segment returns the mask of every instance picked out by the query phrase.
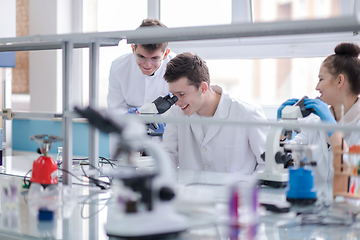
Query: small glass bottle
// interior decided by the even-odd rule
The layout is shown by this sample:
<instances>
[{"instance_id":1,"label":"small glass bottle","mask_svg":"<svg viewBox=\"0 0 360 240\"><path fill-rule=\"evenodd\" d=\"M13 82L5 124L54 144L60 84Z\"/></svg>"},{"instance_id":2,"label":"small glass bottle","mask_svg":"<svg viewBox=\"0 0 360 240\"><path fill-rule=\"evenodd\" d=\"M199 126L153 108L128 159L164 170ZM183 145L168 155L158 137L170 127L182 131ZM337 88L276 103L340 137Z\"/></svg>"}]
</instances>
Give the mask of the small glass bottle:
<instances>
[{"instance_id":1,"label":"small glass bottle","mask_svg":"<svg viewBox=\"0 0 360 240\"><path fill-rule=\"evenodd\" d=\"M58 147L58 150L57 157L56 161L59 166L60 162L61 164L63 159L62 156L62 147Z\"/></svg>"},{"instance_id":2,"label":"small glass bottle","mask_svg":"<svg viewBox=\"0 0 360 240\"><path fill-rule=\"evenodd\" d=\"M58 166L58 169L59 167L62 163L63 158L62 151L62 147L58 147L58 151L57 155L56 162ZM62 175L62 171L57 170L57 177L61 177Z\"/></svg>"}]
</instances>

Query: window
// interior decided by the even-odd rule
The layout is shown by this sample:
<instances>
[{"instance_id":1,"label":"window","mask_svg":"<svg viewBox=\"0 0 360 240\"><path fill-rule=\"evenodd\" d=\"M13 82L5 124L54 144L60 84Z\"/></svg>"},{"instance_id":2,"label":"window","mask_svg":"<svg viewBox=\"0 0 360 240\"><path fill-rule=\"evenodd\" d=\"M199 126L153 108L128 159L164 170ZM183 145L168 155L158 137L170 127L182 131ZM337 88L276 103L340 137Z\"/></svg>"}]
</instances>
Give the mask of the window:
<instances>
[{"instance_id":1,"label":"window","mask_svg":"<svg viewBox=\"0 0 360 240\"><path fill-rule=\"evenodd\" d=\"M198 41L177 43L170 43L171 49L178 53L188 51L196 53L206 60L209 68L212 84L218 84L233 97L252 103L264 105L278 105L287 99L295 97L300 98L305 95L315 97L319 94L315 89L318 80L317 76L321 63L326 56L332 53L337 42L328 43L329 38L319 35L311 35L315 40L309 43L303 44L301 38L305 40L310 36L294 36L230 39ZM336 17L341 15L340 0L252 0L253 22L287 21Z\"/></svg>"},{"instance_id":2,"label":"window","mask_svg":"<svg viewBox=\"0 0 360 240\"><path fill-rule=\"evenodd\" d=\"M163 23L168 27L180 27L199 26L208 25L231 24L231 0L217 0L213 1L203 0L183 0L181 1L161 1L160 14L160 18Z\"/></svg>"},{"instance_id":3,"label":"window","mask_svg":"<svg viewBox=\"0 0 360 240\"><path fill-rule=\"evenodd\" d=\"M341 13L340 0L252 0L253 12L253 22L275 21L298 20L315 19L335 17L340 17Z\"/></svg>"},{"instance_id":4,"label":"window","mask_svg":"<svg viewBox=\"0 0 360 240\"><path fill-rule=\"evenodd\" d=\"M291 59L251 59L247 60L243 59L219 60L207 60L212 84L220 85L231 97L247 102L264 105L278 105L287 99L296 97L300 98L305 95L312 98L316 97L318 93L315 89L318 79L317 77L320 66L324 58L295 58Z\"/></svg>"},{"instance_id":5,"label":"window","mask_svg":"<svg viewBox=\"0 0 360 240\"><path fill-rule=\"evenodd\" d=\"M123 0L101 0L97 1L84 1L84 32L105 31L114 31L131 30L136 29L147 16L147 0L133 0L129 1ZM100 48L99 63L99 107L107 107L108 78L112 61L118 57L126 53L131 52L131 47L124 42L126 41L121 41L118 47L104 47ZM83 104L88 106L89 92L89 52L85 50L83 53L83 80Z\"/></svg>"},{"instance_id":6,"label":"window","mask_svg":"<svg viewBox=\"0 0 360 240\"><path fill-rule=\"evenodd\" d=\"M284 81L290 86L295 86L294 69L301 59L302 64L309 66L314 61L306 57L323 57L332 53L334 46L346 37L347 41L356 41L359 37L353 37L346 33L338 33L329 40L328 36L319 36L311 35L312 41L306 41L306 36L301 38L292 36L232 39L216 39L209 41L184 41L177 45L171 41L169 46L176 53L190 51L198 54L207 61L214 80L218 84L223 85L234 97L239 91L239 98L245 98L261 104L277 104L283 99L284 87L280 82ZM253 22L274 21L285 21L339 17L343 14L352 14L355 1L349 0L221 0L210 1L206 0L160 1L160 20L169 27L179 27L230 24L239 18L248 21L250 17L239 17L252 13ZM82 9L82 28L84 32L131 30L137 28L148 15L148 4L157 4L157 1L139 0L93 0L91 1L83 1L83 10L80 6L71 13L64 13L75 18ZM99 97L99 107L107 106L106 99L108 88L108 77L111 63L115 58L131 51L130 47L124 39L117 47L106 47L100 48L100 61L99 72L100 76ZM82 62L83 68L77 76L83 75L82 85L75 95L87 106L89 90L88 82L89 76L89 61L87 49L81 49L83 57ZM279 98L267 97L262 89L268 83L264 82L258 83L262 75L275 75L282 79L286 76L286 80L278 80L274 94ZM32 92L30 97L18 99L14 104L14 110L28 110L30 106L29 102L40 101L33 98L39 94ZM243 76L233 72L238 64L242 65L251 66L251 68L241 70L246 77L247 82L243 82ZM266 71L262 66L265 62L271 65L283 67L270 68ZM311 83L307 95L311 96L314 86ZM62 104L61 99L57 99L57 107ZM22 108L24 100L28 105L26 109ZM316 72L319 66L318 61L315 65ZM232 11L232 7L239 9L239 11ZM244 91L248 86L252 91ZM151 5L150 11L157 8ZM245 11L252 6L251 11ZM33 6L42 6L37 3ZM219 70L217 66L223 66ZM45 13L43 18L47 19ZM34 7L28 9L38 9ZM59 76L59 86L61 81Z\"/></svg>"},{"instance_id":7,"label":"window","mask_svg":"<svg viewBox=\"0 0 360 240\"><path fill-rule=\"evenodd\" d=\"M208 45L197 42L189 42L185 41L180 43L181 47L173 43L168 46L176 53L190 51L198 54L208 63L212 84L218 84L233 97L252 103L264 105L278 105L288 98L307 96L316 97L318 93L315 89L319 67L325 56L332 53L334 43L322 46L324 50L321 54L312 54L311 50L319 47L315 44L303 46L276 41L277 37L271 38L271 43L267 45L258 39L228 39L222 44L217 43ZM160 1L160 20L169 27L179 27L226 24L232 23L232 0L223 0L215 1L199 0L195 1L186 0L182 1ZM340 0L252 0L253 22L265 21L280 21L325 18L340 16ZM138 27L143 19L147 17L147 0L126 1L108 0L106 1L98 1L96 7L88 5L88 12L95 11L96 14L84 14L84 31L110 31L134 29ZM99 107L107 107L108 78L111 62L117 57L131 51L130 46L123 40L118 47L104 47L100 49L100 66ZM84 103L86 106L88 99L88 57L84 62L85 67L84 74ZM214 42L220 42L224 40L210 40ZM295 38L289 38L289 43ZM276 51L282 54L274 54ZM318 41L323 42L326 38ZM229 45L225 42L229 40Z\"/></svg>"}]
</instances>

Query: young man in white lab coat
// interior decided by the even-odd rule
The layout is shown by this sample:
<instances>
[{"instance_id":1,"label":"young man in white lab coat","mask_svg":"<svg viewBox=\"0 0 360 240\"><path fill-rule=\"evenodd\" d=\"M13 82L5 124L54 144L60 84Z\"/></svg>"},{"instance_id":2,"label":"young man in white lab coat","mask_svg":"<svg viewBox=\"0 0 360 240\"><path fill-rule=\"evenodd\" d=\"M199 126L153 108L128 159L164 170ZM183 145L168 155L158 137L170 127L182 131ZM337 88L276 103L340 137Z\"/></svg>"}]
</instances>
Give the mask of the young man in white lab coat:
<instances>
[{"instance_id":1,"label":"young man in white lab coat","mask_svg":"<svg viewBox=\"0 0 360 240\"><path fill-rule=\"evenodd\" d=\"M174 124L168 123L164 133L162 145L165 150L169 153L174 167L189 169L222 172L238 172L242 174L252 174L256 169L260 169L264 167L264 162L261 158L261 154L265 151L265 145L268 127L251 127L219 125L181 124ZM178 55L169 62L164 77L169 85L169 89L172 94L178 97L178 100L169 112L169 117L183 117L187 116L192 119L207 119L205 118L253 121L266 121L266 118L261 107L251 105L241 101L232 99L218 87L210 87L210 81L209 72L205 62L197 55L190 53L183 53Z\"/></svg>"},{"instance_id":2,"label":"young man in white lab coat","mask_svg":"<svg viewBox=\"0 0 360 240\"><path fill-rule=\"evenodd\" d=\"M123 109L125 113L131 108L141 107L143 104L154 101L157 97L167 95L169 92L168 85L164 80L163 76L165 72L166 65L170 59L174 56L167 47L169 43L165 42L164 43L154 44L146 44L142 45L138 44L132 45L132 52L119 57L113 61L110 70L107 103L109 109ZM144 19L139 28L151 26L162 27L167 27L156 19Z\"/></svg>"},{"instance_id":3,"label":"young man in white lab coat","mask_svg":"<svg viewBox=\"0 0 360 240\"><path fill-rule=\"evenodd\" d=\"M165 72L166 65L174 55L167 47L169 43L165 42L164 43L139 45L139 44L131 45L132 49L132 52L119 57L113 61L110 70L108 90L107 103L109 109L118 110L117 113L134 113L136 108L140 107L146 103L153 102L156 98L169 94L168 84L164 80L163 76ZM156 19L144 19L139 28L152 26L153 27L167 27ZM110 135L109 141L110 149L110 157L113 158L116 150L116 136Z\"/></svg>"}]
</instances>

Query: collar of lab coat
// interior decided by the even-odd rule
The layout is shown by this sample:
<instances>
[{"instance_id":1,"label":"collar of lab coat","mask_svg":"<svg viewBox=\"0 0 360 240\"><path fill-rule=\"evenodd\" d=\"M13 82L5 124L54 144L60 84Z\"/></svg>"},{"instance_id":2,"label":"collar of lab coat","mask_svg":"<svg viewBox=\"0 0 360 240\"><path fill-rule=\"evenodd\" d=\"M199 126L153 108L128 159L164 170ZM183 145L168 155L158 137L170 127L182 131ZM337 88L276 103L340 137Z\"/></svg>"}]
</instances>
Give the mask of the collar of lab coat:
<instances>
[{"instance_id":1,"label":"collar of lab coat","mask_svg":"<svg viewBox=\"0 0 360 240\"><path fill-rule=\"evenodd\" d=\"M228 94L224 93L221 87L217 85L211 85L212 90L216 93L220 95L221 95L220 100L218 104L218 106L212 118L218 118L223 119L227 118L229 114L229 110L231 102L231 100ZM200 118L200 116L196 113L195 113L191 115L190 118Z\"/></svg>"},{"instance_id":2,"label":"collar of lab coat","mask_svg":"<svg viewBox=\"0 0 360 240\"><path fill-rule=\"evenodd\" d=\"M360 103L359 98L355 103L348 111L343 117L344 118L339 121L342 122L342 120L344 124L352 124L354 125L358 123L360 119Z\"/></svg>"},{"instance_id":3,"label":"collar of lab coat","mask_svg":"<svg viewBox=\"0 0 360 240\"><path fill-rule=\"evenodd\" d=\"M229 114L229 110L231 102L230 96L222 91L221 87L217 86L216 85L216 90L212 87L214 91L218 94L222 94L217 108L213 117L210 118L224 119L227 118ZM198 142L202 143L202 145L204 145L212 139L220 129L221 125L217 124L211 125L210 126L207 132L203 141L202 140L201 136L203 136L204 135L203 130L204 129L197 124L191 124L191 128L196 137ZM196 113L195 113L190 116L190 118L197 119L201 117Z\"/></svg>"},{"instance_id":4,"label":"collar of lab coat","mask_svg":"<svg viewBox=\"0 0 360 240\"><path fill-rule=\"evenodd\" d=\"M338 123L340 124L344 124L355 125L360 121L360 103L359 98L355 103L348 111L340 120ZM330 143L330 140L327 134L326 134L325 138L326 138L327 143L331 144ZM352 133L350 132L345 131L344 133L344 137ZM330 108L333 115L334 115L334 112L332 107Z\"/></svg>"},{"instance_id":5,"label":"collar of lab coat","mask_svg":"<svg viewBox=\"0 0 360 240\"><path fill-rule=\"evenodd\" d=\"M217 85L211 85L211 87L213 91L221 96L217 109L215 112L214 117L222 119L228 118L229 112L231 101L230 96L226 93L224 93L221 87Z\"/></svg>"}]
</instances>

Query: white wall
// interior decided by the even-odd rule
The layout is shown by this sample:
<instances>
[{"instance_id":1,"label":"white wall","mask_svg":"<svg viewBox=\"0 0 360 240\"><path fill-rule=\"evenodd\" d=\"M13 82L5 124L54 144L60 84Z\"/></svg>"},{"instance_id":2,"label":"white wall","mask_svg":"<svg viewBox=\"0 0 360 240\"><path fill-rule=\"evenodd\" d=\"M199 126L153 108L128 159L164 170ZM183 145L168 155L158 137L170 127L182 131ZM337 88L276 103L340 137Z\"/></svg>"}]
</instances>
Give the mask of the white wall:
<instances>
[{"instance_id":1,"label":"white wall","mask_svg":"<svg viewBox=\"0 0 360 240\"><path fill-rule=\"evenodd\" d=\"M11 37L15 37L16 35L16 0L0 0L0 38Z\"/></svg>"},{"instance_id":2,"label":"white wall","mask_svg":"<svg viewBox=\"0 0 360 240\"><path fill-rule=\"evenodd\" d=\"M9 37L16 37L16 0L0 0L0 38ZM12 75L12 71L11 67L6 69L0 69L0 84L1 82L0 93L1 105L2 107L11 108ZM3 138L5 148L3 154L6 155L11 155L12 153L11 149L12 143L12 121L4 121L1 125L5 130ZM3 97L3 93L5 93L5 98ZM3 87L5 89L3 92Z\"/></svg>"},{"instance_id":3,"label":"white wall","mask_svg":"<svg viewBox=\"0 0 360 240\"><path fill-rule=\"evenodd\" d=\"M57 111L56 104L57 90L56 92L57 81L61 80L61 72L58 72L57 66L58 62L57 57L58 51L54 50L50 50L48 51L30 51L29 56L29 71L30 107L30 111ZM29 3L29 35L36 35L57 34L57 2L53 0L31 0Z\"/></svg>"},{"instance_id":4,"label":"white wall","mask_svg":"<svg viewBox=\"0 0 360 240\"><path fill-rule=\"evenodd\" d=\"M31 51L29 56L30 82L30 111L37 112L62 112L62 50L47 50L45 51ZM42 35L65 34L80 31L79 29L73 29L79 26L73 16L79 15L78 11L74 11L75 6L81 7L82 0L31 0L29 3L29 35ZM79 82L81 82L79 77L73 78L74 95L81 99L81 95L77 92L80 88ZM78 73L77 69L81 70L81 68L73 66L74 76ZM78 49L73 54L76 59Z\"/></svg>"}]
</instances>

